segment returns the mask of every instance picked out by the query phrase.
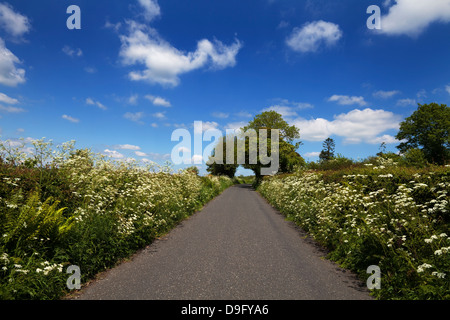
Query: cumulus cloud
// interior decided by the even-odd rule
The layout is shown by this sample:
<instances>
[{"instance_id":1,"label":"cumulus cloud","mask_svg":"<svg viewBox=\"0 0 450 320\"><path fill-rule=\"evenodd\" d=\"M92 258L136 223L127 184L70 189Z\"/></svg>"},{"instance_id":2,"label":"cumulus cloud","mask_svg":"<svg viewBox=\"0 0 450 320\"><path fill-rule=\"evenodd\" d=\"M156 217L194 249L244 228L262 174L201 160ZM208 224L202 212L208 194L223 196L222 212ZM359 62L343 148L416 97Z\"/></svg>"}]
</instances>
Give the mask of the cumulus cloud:
<instances>
[{"instance_id":1,"label":"cumulus cloud","mask_svg":"<svg viewBox=\"0 0 450 320\"><path fill-rule=\"evenodd\" d=\"M357 96L337 95L333 95L327 100L330 102L336 102L341 105L352 105L356 104L360 106L364 106L367 105L367 104L362 96Z\"/></svg>"},{"instance_id":2,"label":"cumulus cloud","mask_svg":"<svg viewBox=\"0 0 450 320\"><path fill-rule=\"evenodd\" d=\"M16 12L13 9L9 4L0 3L0 25L1 29L6 31L10 35L17 39L21 37L30 30L31 26L27 17Z\"/></svg>"},{"instance_id":3,"label":"cumulus cloud","mask_svg":"<svg viewBox=\"0 0 450 320\"><path fill-rule=\"evenodd\" d=\"M153 114L152 115L152 116L158 119L165 119L166 117L164 112L158 112Z\"/></svg>"},{"instance_id":4,"label":"cumulus cloud","mask_svg":"<svg viewBox=\"0 0 450 320\"><path fill-rule=\"evenodd\" d=\"M144 117L144 113L142 112L130 113L132 112L128 112L124 114L124 118L137 123L143 124L144 123L140 120Z\"/></svg>"},{"instance_id":5,"label":"cumulus cloud","mask_svg":"<svg viewBox=\"0 0 450 320\"><path fill-rule=\"evenodd\" d=\"M206 67L215 70L233 67L236 63L236 56L242 45L240 41L236 39L234 43L228 46L217 40L212 42L206 39L198 41L196 50L187 53L179 50L160 37L156 30L145 25L140 24L134 21L128 21L128 34L120 36L121 44L120 56L123 64L129 66L141 65L145 67L140 70L130 71L129 78L133 81L145 81L154 84L159 84L169 86L176 86L180 83L179 75Z\"/></svg>"},{"instance_id":6,"label":"cumulus cloud","mask_svg":"<svg viewBox=\"0 0 450 320\"><path fill-rule=\"evenodd\" d=\"M104 154L112 158L119 159L125 158L124 157L124 155L115 150L104 149Z\"/></svg>"},{"instance_id":7,"label":"cumulus cloud","mask_svg":"<svg viewBox=\"0 0 450 320\"><path fill-rule=\"evenodd\" d=\"M303 27L299 28L298 27L294 28L292 32L286 40L286 43L292 50L305 53L306 52L316 52L323 46L330 46L335 45L342 36L342 32L337 24L320 20L321 21L316 21L305 24Z\"/></svg>"},{"instance_id":8,"label":"cumulus cloud","mask_svg":"<svg viewBox=\"0 0 450 320\"><path fill-rule=\"evenodd\" d=\"M9 113L19 113L24 112L26 111L22 108L10 106L6 106L0 105L0 112Z\"/></svg>"},{"instance_id":9,"label":"cumulus cloud","mask_svg":"<svg viewBox=\"0 0 450 320\"><path fill-rule=\"evenodd\" d=\"M94 105L103 110L107 110L107 107L103 105L103 104L98 101L93 100L92 98L87 98L86 100L86 104L90 105Z\"/></svg>"},{"instance_id":10,"label":"cumulus cloud","mask_svg":"<svg viewBox=\"0 0 450 320\"><path fill-rule=\"evenodd\" d=\"M398 35L419 36L428 27L434 22L446 23L450 22L450 0L429 0L425 1L421 0L396 0L396 3L391 6L388 13L384 16L381 17L381 32L388 35Z\"/></svg>"},{"instance_id":11,"label":"cumulus cloud","mask_svg":"<svg viewBox=\"0 0 450 320\"><path fill-rule=\"evenodd\" d=\"M450 85L446 85L445 89L448 94L450 94Z\"/></svg>"},{"instance_id":12,"label":"cumulus cloud","mask_svg":"<svg viewBox=\"0 0 450 320\"><path fill-rule=\"evenodd\" d=\"M62 114L62 119L64 119L73 123L77 123L81 120L78 119L64 114L63 116Z\"/></svg>"},{"instance_id":13,"label":"cumulus cloud","mask_svg":"<svg viewBox=\"0 0 450 320\"><path fill-rule=\"evenodd\" d=\"M216 118L225 119L229 117L229 114L228 113L220 112L213 112L211 115Z\"/></svg>"},{"instance_id":14,"label":"cumulus cloud","mask_svg":"<svg viewBox=\"0 0 450 320\"><path fill-rule=\"evenodd\" d=\"M167 107L171 107L171 103L167 100L161 97L157 96L149 95L147 95L144 97L153 103L153 105L158 106Z\"/></svg>"},{"instance_id":15,"label":"cumulus cloud","mask_svg":"<svg viewBox=\"0 0 450 320\"><path fill-rule=\"evenodd\" d=\"M297 111L303 110L306 109L314 108L313 104L303 102L299 102L291 101L284 99L276 98L278 99L273 99L275 103L275 104L269 107L262 110L262 112L269 111L274 111L278 113L284 117L294 117L298 116Z\"/></svg>"},{"instance_id":16,"label":"cumulus cloud","mask_svg":"<svg viewBox=\"0 0 450 320\"><path fill-rule=\"evenodd\" d=\"M83 54L82 50L79 48L71 48L70 46L66 45L61 50L67 55L71 57L81 57Z\"/></svg>"},{"instance_id":17,"label":"cumulus cloud","mask_svg":"<svg viewBox=\"0 0 450 320\"><path fill-rule=\"evenodd\" d=\"M373 95L374 97L382 99L387 99L392 97L400 93L401 92L397 90L387 91L379 90L381 91L374 92Z\"/></svg>"},{"instance_id":18,"label":"cumulus cloud","mask_svg":"<svg viewBox=\"0 0 450 320\"><path fill-rule=\"evenodd\" d=\"M318 157L320 154L320 152L308 152L302 155L307 158L310 157Z\"/></svg>"},{"instance_id":19,"label":"cumulus cloud","mask_svg":"<svg viewBox=\"0 0 450 320\"><path fill-rule=\"evenodd\" d=\"M407 106L416 106L417 104L416 100L414 99L407 98L403 99L399 99L396 104L398 106L406 107Z\"/></svg>"},{"instance_id":20,"label":"cumulus cloud","mask_svg":"<svg viewBox=\"0 0 450 320\"><path fill-rule=\"evenodd\" d=\"M4 40L0 38L0 84L13 87L17 86L17 85L25 82L25 69L17 68L16 65L21 63L19 59L8 49L5 46Z\"/></svg>"},{"instance_id":21,"label":"cumulus cloud","mask_svg":"<svg viewBox=\"0 0 450 320\"><path fill-rule=\"evenodd\" d=\"M127 150L138 150L142 149L138 146L129 144L121 144L123 145L118 145L114 146L114 149Z\"/></svg>"},{"instance_id":22,"label":"cumulus cloud","mask_svg":"<svg viewBox=\"0 0 450 320\"><path fill-rule=\"evenodd\" d=\"M389 111L366 108L363 110L355 109L347 113L335 115L333 120L329 120L321 118L307 120L302 118L295 119L290 123L295 125L300 129L301 139L308 141L321 141L333 135L343 137L345 143L364 143L376 144L382 140L388 143L393 143L395 139L389 137L384 133L389 130L398 130L401 117Z\"/></svg>"},{"instance_id":23,"label":"cumulus cloud","mask_svg":"<svg viewBox=\"0 0 450 320\"><path fill-rule=\"evenodd\" d=\"M12 98L3 93L0 93L0 102L8 104L17 104L20 102L16 99L14 98Z\"/></svg>"},{"instance_id":24,"label":"cumulus cloud","mask_svg":"<svg viewBox=\"0 0 450 320\"><path fill-rule=\"evenodd\" d=\"M157 1L155 0L138 0L139 3L144 10L143 12L144 18L148 21L150 21L161 14L160 7Z\"/></svg>"}]
</instances>

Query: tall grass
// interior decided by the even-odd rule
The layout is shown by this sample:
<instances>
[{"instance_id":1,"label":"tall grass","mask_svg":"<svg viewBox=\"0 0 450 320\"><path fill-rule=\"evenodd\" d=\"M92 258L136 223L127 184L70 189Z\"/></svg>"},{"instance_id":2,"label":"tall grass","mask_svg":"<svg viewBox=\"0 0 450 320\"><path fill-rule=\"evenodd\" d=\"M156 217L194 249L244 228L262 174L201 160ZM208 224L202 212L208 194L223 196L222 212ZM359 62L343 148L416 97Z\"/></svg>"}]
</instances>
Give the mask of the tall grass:
<instances>
[{"instance_id":1,"label":"tall grass","mask_svg":"<svg viewBox=\"0 0 450 320\"><path fill-rule=\"evenodd\" d=\"M78 265L81 270L82 282L87 281L99 272L114 265L168 231L185 218L193 213L234 182L227 177L200 177L190 170L175 172L168 166L144 165L127 161L115 161L87 150L76 150L73 142L54 147L51 141L33 140L34 150L6 142L0 143L0 299L57 299L67 293L66 281L69 276L65 271L68 265Z\"/></svg>"}]
</instances>

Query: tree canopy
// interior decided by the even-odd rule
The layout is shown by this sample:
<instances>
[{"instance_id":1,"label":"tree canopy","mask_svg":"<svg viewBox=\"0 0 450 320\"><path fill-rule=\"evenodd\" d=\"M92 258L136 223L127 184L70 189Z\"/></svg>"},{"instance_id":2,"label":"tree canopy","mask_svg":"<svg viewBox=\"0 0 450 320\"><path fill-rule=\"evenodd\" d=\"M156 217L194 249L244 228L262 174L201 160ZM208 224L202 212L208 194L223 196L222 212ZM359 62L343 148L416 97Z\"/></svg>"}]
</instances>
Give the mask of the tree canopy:
<instances>
[{"instance_id":1,"label":"tree canopy","mask_svg":"<svg viewBox=\"0 0 450 320\"><path fill-rule=\"evenodd\" d=\"M227 175L234 174L238 166L237 158L241 151L245 151L245 163L241 165L245 168L254 171L257 182L261 179L261 169L269 167L263 156L272 157L276 155L279 157L279 168L274 172L292 172L296 166L305 164L304 159L295 151L302 142L293 142L300 138L299 128L290 125L283 119L281 115L274 111L267 111L257 115L247 125L242 128L242 135L238 135L232 140L227 140L225 136L217 145L215 150L222 147L223 153L223 164L213 163L207 165L207 171L216 175L226 174ZM251 154L252 147L260 151L260 129L267 129L267 144L267 155L258 154L253 160ZM234 160L233 164L226 162L227 142L229 143L233 140L234 148ZM272 140L272 130L279 129L279 135L278 143ZM256 133L255 137L245 134L252 131ZM236 147L239 145L244 146L244 150L240 150ZM216 156L214 151L211 158ZM275 151L278 154L270 154Z\"/></svg>"},{"instance_id":2,"label":"tree canopy","mask_svg":"<svg viewBox=\"0 0 450 320\"><path fill-rule=\"evenodd\" d=\"M450 124L450 108L443 104L429 103L431 104L419 104L417 110L410 116L400 123L400 128L395 138L402 141L397 147L402 154L412 149L421 149L428 162L438 164L444 164L450 160L450 142L449 138Z\"/></svg>"}]
</instances>

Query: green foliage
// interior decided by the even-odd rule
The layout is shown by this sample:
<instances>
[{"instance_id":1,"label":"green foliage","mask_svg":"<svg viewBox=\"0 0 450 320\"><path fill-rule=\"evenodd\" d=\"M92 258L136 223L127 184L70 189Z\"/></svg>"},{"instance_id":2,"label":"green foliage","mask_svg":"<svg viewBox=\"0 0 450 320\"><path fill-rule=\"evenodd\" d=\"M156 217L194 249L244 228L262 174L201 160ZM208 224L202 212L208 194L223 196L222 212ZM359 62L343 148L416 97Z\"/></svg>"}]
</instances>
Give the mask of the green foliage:
<instances>
[{"instance_id":1,"label":"green foliage","mask_svg":"<svg viewBox=\"0 0 450 320\"><path fill-rule=\"evenodd\" d=\"M35 145L35 153L26 158L19 149L12 149L5 143L0 143L0 150L4 151L0 165L0 299L56 299L67 293L66 282L68 275L62 271L69 265L79 265L83 281L87 281L99 272L114 265L170 230L186 217L192 214L234 182L226 177L200 177L194 168L173 172L169 166L141 165L131 162L114 161L101 155L93 154L89 149L75 150L73 141L52 149L52 144L39 139Z\"/></svg>"},{"instance_id":2,"label":"green foliage","mask_svg":"<svg viewBox=\"0 0 450 320\"><path fill-rule=\"evenodd\" d=\"M249 129L253 129L257 131L257 133L259 129L276 129L280 130L280 139L285 141L291 143L295 140L300 138L299 129L293 125L291 126L284 120L280 114L275 111L265 111L260 114L256 115L253 120L250 121L248 125L243 128L244 133ZM298 148L298 144L296 148ZM270 136L270 134L267 135Z\"/></svg>"},{"instance_id":3,"label":"green foliage","mask_svg":"<svg viewBox=\"0 0 450 320\"><path fill-rule=\"evenodd\" d=\"M429 103L431 104L419 104L418 109L412 115L401 122L399 131L395 139L406 141L401 142L397 148L404 154L411 149L421 148L425 157L429 163L444 164L450 160L450 140L449 136L450 126L450 108L443 104Z\"/></svg>"},{"instance_id":4,"label":"green foliage","mask_svg":"<svg viewBox=\"0 0 450 320\"><path fill-rule=\"evenodd\" d=\"M347 158L340 154L338 154L332 158L328 160L316 162L312 162L308 163L307 167L310 169L317 170L339 170L357 165L352 159Z\"/></svg>"},{"instance_id":5,"label":"green foliage","mask_svg":"<svg viewBox=\"0 0 450 320\"><path fill-rule=\"evenodd\" d=\"M450 251L450 170L448 166L432 166L420 168L398 166L391 158L378 157L364 164L339 170L315 171L299 171L295 174L265 179L257 190L275 207L305 230L319 242L329 249L329 258L359 274L363 279L367 279L366 268L371 265L378 265L382 273L382 281L381 290L374 290L373 295L380 299L441 299L445 300L450 298L450 283L449 279L450 261L449 257Z\"/></svg>"},{"instance_id":6,"label":"green foliage","mask_svg":"<svg viewBox=\"0 0 450 320\"><path fill-rule=\"evenodd\" d=\"M300 138L299 130L295 126L291 126L283 119L281 115L274 111L268 111L257 115L250 121L248 125L242 128L242 134L232 137L223 137L216 146L212 155L209 160L213 163L208 164L207 171L214 175L225 175L230 177L234 177L238 164L244 162L242 167L252 170L255 175L256 184L260 182L262 177L261 173L261 169L267 166L262 164L260 151L260 129L267 130L267 150L268 156L276 156L271 154L272 149L276 150L280 165L278 169L280 173L292 172L299 167L305 165L305 161L296 151L301 142L293 143L295 140ZM279 140L277 146L273 145L271 130L279 129ZM230 157L232 161L227 160L227 142L230 143L233 142L233 148L234 154ZM222 159L219 155L217 150L222 150ZM242 157L244 161L238 161L238 157ZM256 159L253 162L252 155L253 153Z\"/></svg>"},{"instance_id":7,"label":"green foliage","mask_svg":"<svg viewBox=\"0 0 450 320\"><path fill-rule=\"evenodd\" d=\"M419 167L425 167L429 165L424 153L421 149L412 148L407 150L400 160L400 163L406 166Z\"/></svg>"}]
</instances>

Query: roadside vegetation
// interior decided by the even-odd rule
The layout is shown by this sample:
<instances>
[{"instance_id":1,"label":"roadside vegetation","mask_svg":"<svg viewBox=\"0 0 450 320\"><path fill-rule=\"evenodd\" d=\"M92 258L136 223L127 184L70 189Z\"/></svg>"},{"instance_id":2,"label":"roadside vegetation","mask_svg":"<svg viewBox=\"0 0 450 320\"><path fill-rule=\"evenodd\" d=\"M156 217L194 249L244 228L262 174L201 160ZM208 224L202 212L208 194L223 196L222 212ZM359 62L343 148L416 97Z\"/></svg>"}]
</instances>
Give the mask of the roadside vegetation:
<instances>
[{"instance_id":1,"label":"roadside vegetation","mask_svg":"<svg viewBox=\"0 0 450 320\"><path fill-rule=\"evenodd\" d=\"M74 149L74 141L54 147L51 141L39 140L33 142L34 151L5 141L0 144L0 299L58 299L68 292L66 282L70 274L65 273L69 265L80 266L82 283L91 279L98 273L114 265L150 243L156 238L166 233L184 219L198 210L211 199L236 182L227 177L199 177L194 167L174 173L170 166L158 166L154 164L141 165L135 162L123 161L114 161L104 156L86 150Z\"/></svg>"},{"instance_id":2,"label":"roadside vegetation","mask_svg":"<svg viewBox=\"0 0 450 320\"><path fill-rule=\"evenodd\" d=\"M258 186L258 191L277 209L309 233L312 237L329 250L328 257L343 266L356 272L365 280L371 275L365 272L370 265L378 265L381 270L381 289L372 291L374 296L381 299L450 299L450 166L431 166L420 168L400 166L389 158L377 157L358 165L353 164L346 168L321 170L312 170L305 168L294 173L267 178Z\"/></svg>"}]
</instances>

